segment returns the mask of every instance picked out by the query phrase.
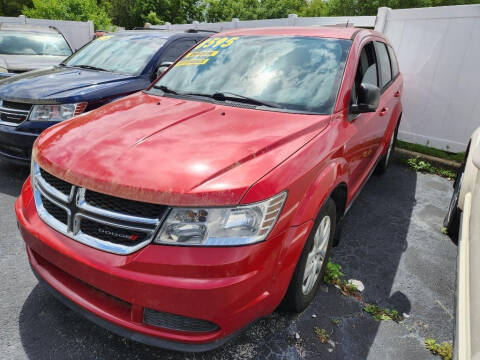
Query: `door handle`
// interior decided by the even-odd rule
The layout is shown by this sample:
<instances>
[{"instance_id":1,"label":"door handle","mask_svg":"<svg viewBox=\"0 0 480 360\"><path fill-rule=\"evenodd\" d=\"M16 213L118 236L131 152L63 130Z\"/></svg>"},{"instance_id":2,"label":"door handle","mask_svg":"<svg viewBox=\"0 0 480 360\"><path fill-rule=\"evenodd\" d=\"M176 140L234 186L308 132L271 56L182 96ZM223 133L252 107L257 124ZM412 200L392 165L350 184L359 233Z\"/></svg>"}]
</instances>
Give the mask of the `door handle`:
<instances>
[{"instance_id":1,"label":"door handle","mask_svg":"<svg viewBox=\"0 0 480 360\"><path fill-rule=\"evenodd\" d=\"M398 92L395 92L394 97L400 97L401 94L400 91L396 91Z\"/></svg>"},{"instance_id":2,"label":"door handle","mask_svg":"<svg viewBox=\"0 0 480 360\"><path fill-rule=\"evenodd\" d=\"M384 107L386 108L384 108L380 111L379 116L383 116L387 114L388 110L388 108Z\"/></svg>"}]
</instances>

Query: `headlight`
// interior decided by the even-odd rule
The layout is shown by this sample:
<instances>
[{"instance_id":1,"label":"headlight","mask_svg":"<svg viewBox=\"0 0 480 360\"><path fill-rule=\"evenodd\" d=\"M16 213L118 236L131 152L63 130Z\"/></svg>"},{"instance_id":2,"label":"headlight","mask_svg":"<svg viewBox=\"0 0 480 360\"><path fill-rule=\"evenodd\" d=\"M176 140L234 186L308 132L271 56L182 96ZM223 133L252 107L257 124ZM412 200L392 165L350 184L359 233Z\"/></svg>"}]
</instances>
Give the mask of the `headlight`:
<instances>
[{"instance_id":1,"label":"headlight","mask_svg":"<svg viewBox=\"0 0 480 360\"><path fill-rule=\"evenodd\" d=\"M57 121L55 122L63 121L69 119L74 116L81 114L85 110L87 103L77 103L75 104L69 104L47 105L34 105L29 116L28 120L33 121Z\"/></svg>"},{"instance_id":2,"label":"headlight","mask_svg":"<svg viewBox=\"0 0 480 360\"><path fill-rule=\"evenodd\" d=\"M0 73L8 73L8 71L5 67L1 67L0 65Z\"/></svg>"},{"instance_id":3,"label":"headlight","mask_svg":"<svg viewBox=\"0 0 480 360\"><path fill-rule=\"evenodd\" d=\"M173 208L153 243L190 246L231 246L252 244L262 241L266 238L276 222L287 196L285 191L267 200L259 203L228 208Z\"/></svg>"}]
</instances>

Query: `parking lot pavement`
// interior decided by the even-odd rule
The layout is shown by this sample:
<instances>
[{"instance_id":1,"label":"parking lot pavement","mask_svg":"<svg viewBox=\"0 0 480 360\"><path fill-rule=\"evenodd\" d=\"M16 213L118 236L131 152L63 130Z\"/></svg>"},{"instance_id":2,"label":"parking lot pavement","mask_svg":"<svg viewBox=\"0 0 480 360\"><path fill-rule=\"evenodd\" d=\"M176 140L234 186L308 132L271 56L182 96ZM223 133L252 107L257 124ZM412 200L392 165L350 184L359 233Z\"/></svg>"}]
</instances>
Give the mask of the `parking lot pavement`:
<instances>
[{"instance_id":1,"label":"parking lot pavement","mask_svg":"<svg viewBox=\"0 0 480 360\"><path fill-rule=\"evenodd\" d=\"M364 300L407 314L403 322L397 323L390 321L378 322L362 311L362 306L356 298L343 296L333 286L322 286L313 303L301 315L290 315L277 312L259 321L228 345L210 353L192 355L166 351L129 341L100 328L63 306L39 285L29 269L22 239L17 230L13 209L13 203L20 190L28 170L0 162L0 268L2 276L0 283L0 353L4 359L277 359L426 359L434 358L424 349L423 342L428 336L440 341L453 340L456 248L442 232L442 220L448 205L452 189L451 182L435 176L417 173L395 164L385 176L371 178L345 219L341 243L333 252L333 261L341 265L347 277L360 280L365 284ZM332 340L324 345L315 334L315 327L326 330Z\"/></svg>"}]
</instances>

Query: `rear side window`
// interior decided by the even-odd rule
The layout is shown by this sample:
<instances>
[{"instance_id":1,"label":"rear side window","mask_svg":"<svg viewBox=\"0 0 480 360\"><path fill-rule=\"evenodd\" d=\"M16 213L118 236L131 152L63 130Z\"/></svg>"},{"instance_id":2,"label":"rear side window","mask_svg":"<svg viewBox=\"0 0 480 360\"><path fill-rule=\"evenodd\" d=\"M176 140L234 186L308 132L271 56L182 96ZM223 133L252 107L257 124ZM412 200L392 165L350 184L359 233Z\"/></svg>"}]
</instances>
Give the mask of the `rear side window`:
<instances>
[{"instance_id":1,"label":"rear side window","mask_svg":"<svg viewBox=\"0 0 480 360\"><path fill-rule=\"evenodd\" d=\"M359 61L356 73L354 85L352 89L352 97L351 101L353 104L357 104L357 95L361 84L366 83L371 84L379 87L379 83L377 69L377 62L375 54L375 50L372 42L366 44L362 50Z\"/></svg>"},{"instance_id":2,"label":"rear side window","mask_svg":"<svg viewBox=\"0 0 480 360\"><path fill-rule=\"evenodd\" d=\"M375 46L378 60L380 65L380 71L381 89L385 88L387 84L391 81L392 77L392 71L389 57L387 47L384 43L379 42L375 42Z\"/></svg>"},{"instance_id":3,"label":"rear side window","mask_svg":"<svg viewBox=\"0 0 480 360\"><path fill-rule=\"evenodd\" d=\"M399 68L396 56L392 47L391 46L387 46L389 55L390 55L390 59L392 70L392 77L394 78L398 75L399 71Z\"/></svg>"},{"instance_id":4,"label":"rear side window","mask_svg":"<svg viewBox=\"0 0 480 360\"><path fill-rule=\"evenodd\" d=\"M167 48L162 56L161 61L162 62L173 62L176 60L184 53L190 48L196 44L196 41L193 39L188 39L184 40L179 40L175 41Z\"/></svg>"}]
</instances>

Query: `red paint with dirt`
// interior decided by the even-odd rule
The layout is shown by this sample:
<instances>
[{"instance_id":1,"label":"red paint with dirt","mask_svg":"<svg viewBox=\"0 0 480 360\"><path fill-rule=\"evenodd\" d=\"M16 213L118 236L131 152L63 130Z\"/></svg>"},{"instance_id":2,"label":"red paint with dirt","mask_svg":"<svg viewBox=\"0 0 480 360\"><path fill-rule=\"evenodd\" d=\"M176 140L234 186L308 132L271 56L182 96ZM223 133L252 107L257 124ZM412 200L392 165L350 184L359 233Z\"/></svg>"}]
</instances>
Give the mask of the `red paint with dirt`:
<instances>
[{"instance_id":1,"label":"red paint with dirt","mask_svg":"<svg viewBox=\"0 0 480 360\"><path fill-rule=\"evenodd\" d=\"M48 129L39 138L35 145L33 157L43 169L66 181L98 192L128 199L172 206L221 206L254 203L287 190L288 196L280 217L266 241L249 246L209 248L149 245L130 255L116 255L91 248L62 235L43 223L36 212L30 180L26 182L15 208L31 264L38 274L64 296L82 308L120 327L151 336L183 343L210 343L235 332L254 320L272 312L282 300L316 215L324 202L339 185L347 190L346 202L338 206L346 210L379 159L385 153L401 112L400 97L394 99L394 93L402 91L401 73L382 94L377 112L361 114L352 121L347 120L350 96L361 48L369 41L388 41L375 32L350 28L311 28L234 30L217 36L267 35L323 37L349 39L354 36L333 115L293 114L233 107L192 100L184 100L138 93ZM210 321L219 325L219 330L209 334L182 332L156 328L142 323L142 307ZM380 116L379 111L388 106L388 116ZM103 292L115 297L107 300Z\"/></svg>"}]
</instances>

